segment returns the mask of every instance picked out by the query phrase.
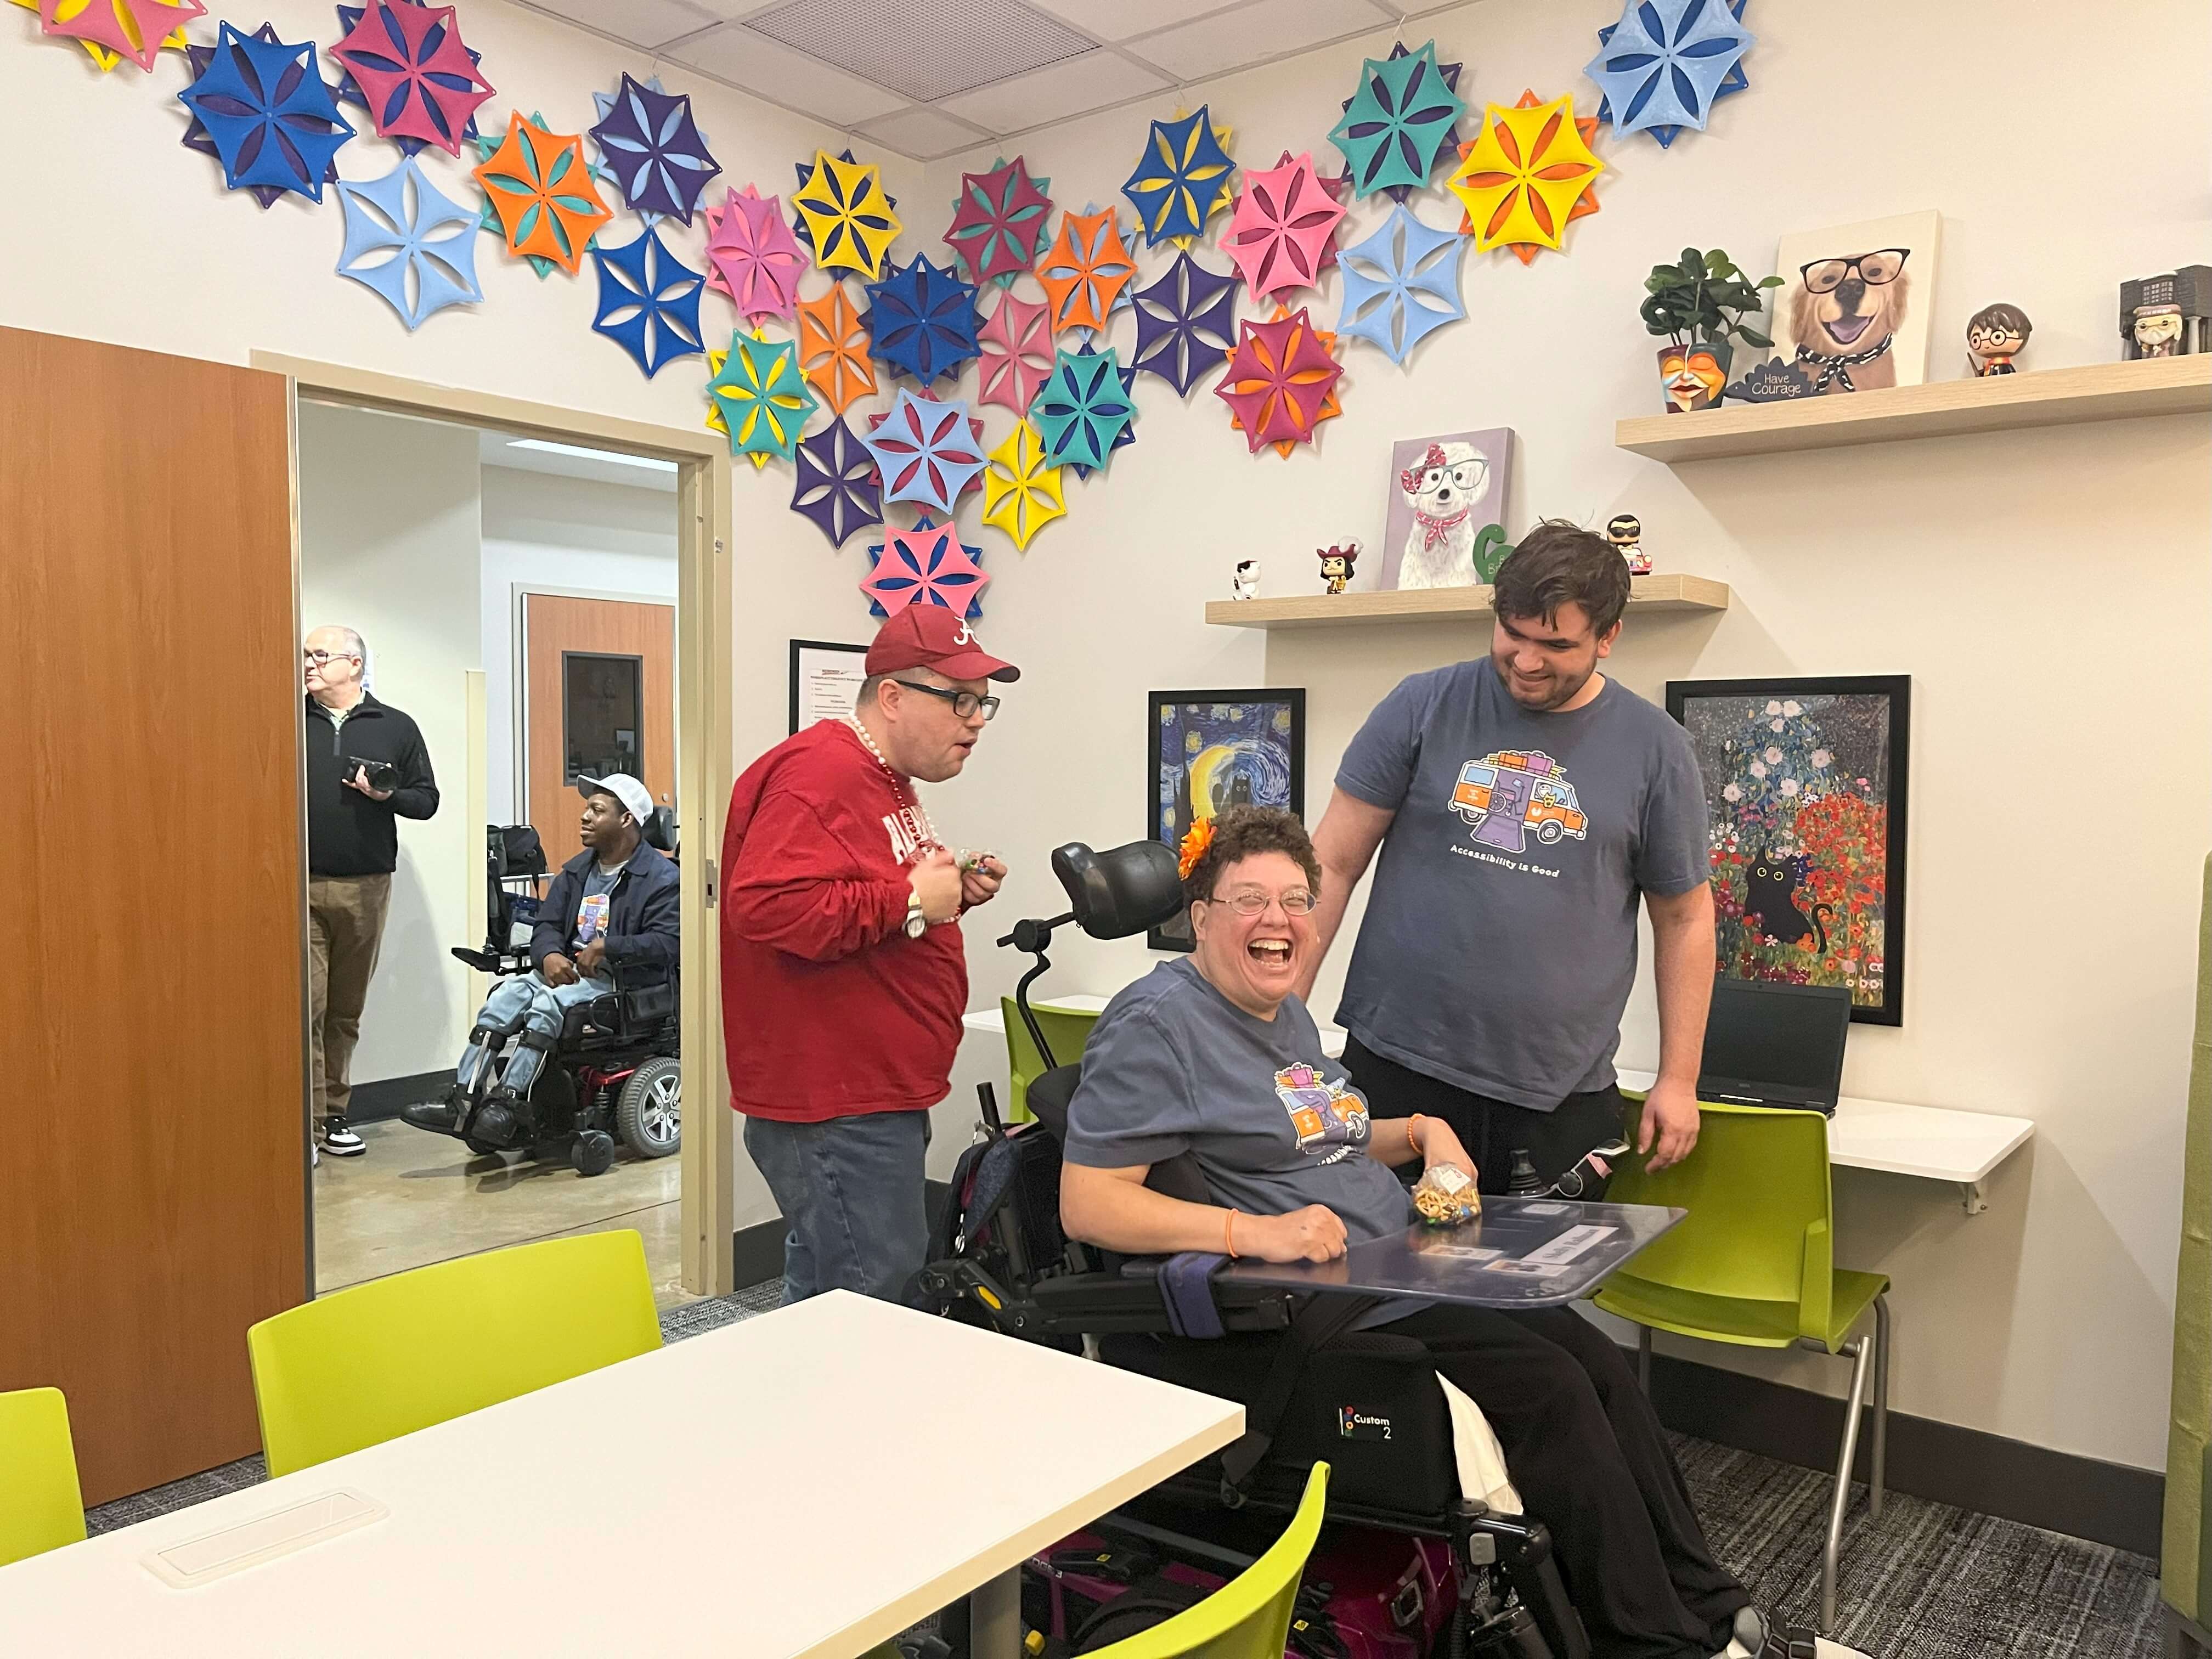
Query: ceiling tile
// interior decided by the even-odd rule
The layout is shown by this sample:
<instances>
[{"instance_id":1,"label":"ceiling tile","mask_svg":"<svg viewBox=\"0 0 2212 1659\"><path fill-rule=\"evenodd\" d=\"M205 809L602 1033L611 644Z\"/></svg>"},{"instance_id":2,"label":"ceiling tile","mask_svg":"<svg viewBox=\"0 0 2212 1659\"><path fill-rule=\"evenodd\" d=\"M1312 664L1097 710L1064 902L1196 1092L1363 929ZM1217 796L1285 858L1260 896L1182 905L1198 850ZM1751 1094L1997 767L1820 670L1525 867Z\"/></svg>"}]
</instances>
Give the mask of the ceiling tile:
<instances>
[{"instance_id":1,"label":"ceiling tile","mask_svg":"<svg viewBox=\"0 0 2212 1659\"><path fill-rule=\"evenodd\" d=\"M1192 17L1242 3L1243 0L1031 0L1036 6L1103 40L1115 41L1188 21Z\"/></svg>"},{"instance_id":2,"label":"ceiling tile","mask_svg":"<svg viewBox=\"0 0 2212 1659\"><path fill-rule=\"evenodd\" d=\"M989 137L971 125L933 108L913 108L868 121L858 128L860 134L913 159L929 161L987 143Z\"/></svg>"},{"instance_id":3,"label":"ceiling tile","mask_svg":"<svg viewBox=\"0 0 2212 1659\"><path fill-rule=\"evenodd\" d=\"M836 126L849 126L902 107L906 100L734 24L726 24L672 48L667 56Z\"/></svg>"},{"instance_id":4,"label":"ceiling tile","mask_svg":"<svg viewBox=\"0 0 2212 1659\"><path fill-rule=\"evenodd\" d=\"M1021 0L787 0L787 3L749 19L746 27L920 102L932 102L1080 55L1092 46L1090 39Z\"/></svg>"},{"instance_id":5,"label":"ceiling tile","mask_svg":"<svg viewBox=\"0 0 2212 1659\"><path fill-rule=\"evenodd\" d=\"M720 13L690 0L525 0L530 6L649 49L708 27L718 20Z\"/></svg>"},{"instance_id":6,"label":"ceiling tile","mask_svg":"<svg viewBox=\"0 0 2212 1659\"><path fill-rule=\"evenodd\" d=\"M941 107L995 134L1016 132L1164 88L1171 83L1112 52L1102 49L981 89L942 100Z\"/></svg>"},{"instance_id":7,"label":"ceiling tile","mask_svg":"<svg viewBox=\"0 0 2212 1659\"><path fill-rule=\"evenodd\" d=\"M1264 0L1131 41L1127 50L1185 82L1204 79L1259 61L1363 31L1394 26L1396 18L1363 0Z\"/></svg>"}]
</instances>

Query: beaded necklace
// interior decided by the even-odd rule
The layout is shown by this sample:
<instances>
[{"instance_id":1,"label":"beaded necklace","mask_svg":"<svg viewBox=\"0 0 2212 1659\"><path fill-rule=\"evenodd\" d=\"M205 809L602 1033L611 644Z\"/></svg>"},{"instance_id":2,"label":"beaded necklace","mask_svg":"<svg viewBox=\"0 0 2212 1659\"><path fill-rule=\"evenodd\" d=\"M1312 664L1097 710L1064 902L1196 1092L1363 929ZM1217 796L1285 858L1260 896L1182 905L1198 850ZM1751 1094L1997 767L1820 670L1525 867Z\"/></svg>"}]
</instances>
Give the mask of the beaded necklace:
<instances>
[{"instance_id":1,"label":"beaded necklace","mask_svg":"<svg viewBox=\"0 0 2212 1659\"><path fill-rule=\"evenodd\" d=\"M912 812L922 834L923 848L942 845L928 814L909 781L890 764L863 724L855 716L842 716L840 720L854 732L892 785L901 805Z\"/></svg>"}]
</instances>

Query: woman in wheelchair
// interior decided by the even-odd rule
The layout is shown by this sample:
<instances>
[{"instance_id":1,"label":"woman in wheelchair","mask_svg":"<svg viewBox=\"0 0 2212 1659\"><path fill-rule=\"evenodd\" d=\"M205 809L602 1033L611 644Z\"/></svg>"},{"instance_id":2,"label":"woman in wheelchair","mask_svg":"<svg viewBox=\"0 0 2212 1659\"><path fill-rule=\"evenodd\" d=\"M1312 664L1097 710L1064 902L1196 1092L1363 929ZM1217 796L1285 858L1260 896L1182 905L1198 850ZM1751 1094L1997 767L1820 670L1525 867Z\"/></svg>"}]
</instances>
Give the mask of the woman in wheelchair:
<instances>
[{"instance_id":1,"label":"woman in wheelchair","mask_svg":"<svg viewBox=\"0 0 2212 1659\"><path fill-rule=\"evenodd\" d=\"M1295 816L1275 809L1231 807L1186 840L1182 872L1196 952L1164 964L1115 997L1091 1034L1068 1116L1060 1188L1061 1221L1068 1236L1125 1255L1216 1252L1282 1261L1334 1260L1354 1240L1401 1231L1413 1218L1407 1190L1390 1166L1473 1165L1451 1129L1434 1117L1372 1121L1342 1068L1323 1056L1315 1021L1292 990L1316 945L1311 913L1322 874L1310 840ZM1552 1530L1570 1595L1602 1659L1680 1659L1763 1650L1767 1631L1740 1584L1711 1558L1660 1425L1614 1344L1568 1307L1514 1312L1403 1301L1386 1304L1366 1321L1426 1346L1438 1370L1479 1403L1500 1440L1514 1485ZM1193 1152L1216 1204L1185 1202L1146 1187L1152 1164Z\"/></svg>"}]
</instances>

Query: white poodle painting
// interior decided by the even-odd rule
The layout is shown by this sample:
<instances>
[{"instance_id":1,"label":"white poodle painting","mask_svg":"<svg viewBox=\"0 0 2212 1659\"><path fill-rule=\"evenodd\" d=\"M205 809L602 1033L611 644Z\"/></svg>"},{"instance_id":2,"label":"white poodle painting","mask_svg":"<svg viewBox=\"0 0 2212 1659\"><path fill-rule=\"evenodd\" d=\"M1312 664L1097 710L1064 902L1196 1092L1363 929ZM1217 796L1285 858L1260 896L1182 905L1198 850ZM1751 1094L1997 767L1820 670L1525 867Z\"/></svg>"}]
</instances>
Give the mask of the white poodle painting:
<instances>
[{"instance_id":1,"label":"white poodle painting","mask_svg":"<svg viewBox=\"0 0 2212 1659\"><path fill-rule=\"evenodd\" d=\"M1390 504L1386 529L1384 560L1377 586L1384 590L1472 586L1482 580L1477 548L1502 540L1512 434L1509 428L1492 428L1401 441L1394 447Z\"/></svg>"}]
</instances>

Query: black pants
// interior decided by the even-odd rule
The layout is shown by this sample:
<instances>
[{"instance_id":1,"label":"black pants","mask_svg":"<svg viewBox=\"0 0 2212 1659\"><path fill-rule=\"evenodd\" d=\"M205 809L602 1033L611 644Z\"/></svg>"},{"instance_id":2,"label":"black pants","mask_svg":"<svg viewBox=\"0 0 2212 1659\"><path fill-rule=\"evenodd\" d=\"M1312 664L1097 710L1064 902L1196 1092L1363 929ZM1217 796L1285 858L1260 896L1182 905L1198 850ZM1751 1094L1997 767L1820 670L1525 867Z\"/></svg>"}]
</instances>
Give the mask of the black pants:
<instances>
[{"instance_id":1,"label":"black pants","mask_svg":"<svg viewBox=\"0 0 2212 1659\"><path fill-rule=\"evenodd\" d=\"M1451 1127L1476 1164L1480 1192L1502 1194L1507 1188L1515 1150L1526 1151L1543 1183L1548 1186L1593 1147L1620 1137L1626 1105L1616 1086L1569 1097L1554 1110L1543 1112L1472 1093L1379 1056L1351 1036L1342 1059L1354 1085L1367 1098L1374 1118L1400 1118L1419 1113L1442 1119ZM1585 1195L1592 1200L1603 1196L1603 1182Z\"/></svg>"}]
</instances>

